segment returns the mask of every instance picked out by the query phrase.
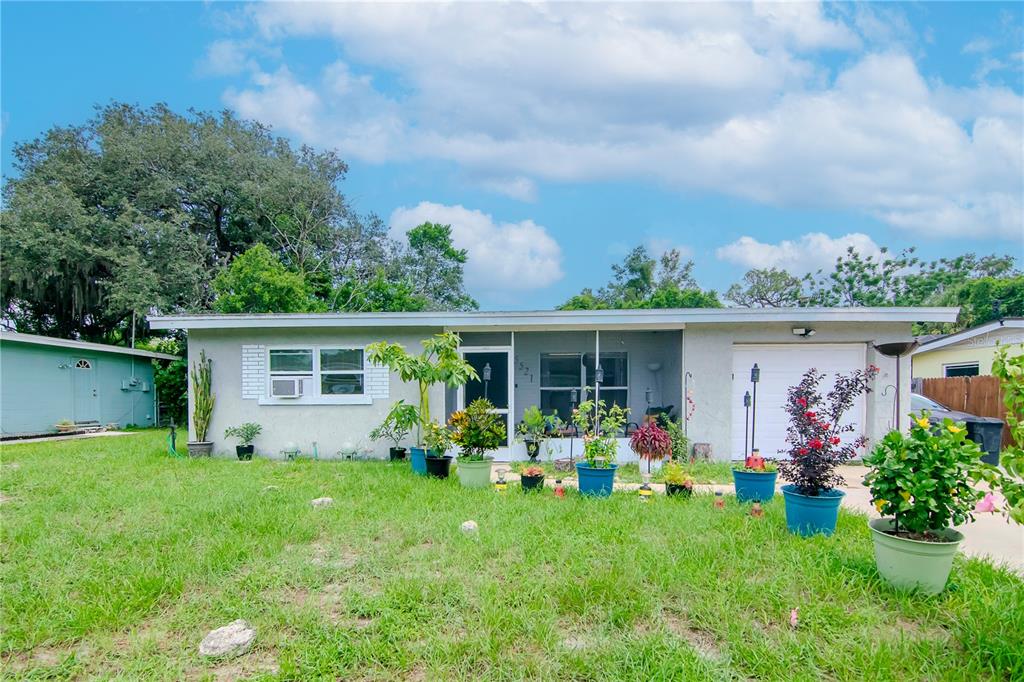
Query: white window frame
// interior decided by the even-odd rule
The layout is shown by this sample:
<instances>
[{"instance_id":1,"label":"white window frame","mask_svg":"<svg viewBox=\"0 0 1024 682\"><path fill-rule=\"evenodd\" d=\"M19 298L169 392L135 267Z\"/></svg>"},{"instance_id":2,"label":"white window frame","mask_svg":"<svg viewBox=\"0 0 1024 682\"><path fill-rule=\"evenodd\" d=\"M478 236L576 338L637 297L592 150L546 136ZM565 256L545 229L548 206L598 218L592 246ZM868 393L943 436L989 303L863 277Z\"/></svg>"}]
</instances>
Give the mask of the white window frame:
<instances>
[{"instance_id":1,"label":"white window frame","mask_svg":"<svg viewBox=\"0 0 1024 682\"><path fill-rule=\"evenodd\" d=\"M948 374L948 370L953 369L975 368L979 374L973 376L980 375L980 362L976 361L972 362L963 362L943 364L943 378L954 378L960 376L970 376L968 375L955 375L952 377Z\"/></svg>"},{"instance_id":2,"label":"white window frame","mask_svg":"<svg viewBox=\"0 0 1024 682\"><path fill-rule=\"evenodd\" d=\"M268 346L265 352L266 371L264 392L257 403L261 405L368 405L374 401L367 391L367 358L365 346L338 344L295 344ZM272 352L284 350L307 350L312 352L312 370L308 372L271 372L270 356ZM339 395L321 394L321 378L323 374L359 374L363 376L363 394ZM361 370L321 370L320 354L322 350L357 350L362 353L363 365ZM273 397L271 393L271 383L274 378L303 378L303 394L297 398Z\"/></svg>"},{"instance_id":3,"label":"white window frame","mask_svg":"<svg viewBox=\"0 0 1024 682\"><path fill-rule=\"evenodd\" d=\"M599 399L600 392L607 390L624 391L626 398L626 406L629 406L630 389L628 385L629 371L629 351L614 351L599 355L593 351L542 351L539 355L539 362L538 367L539 371L538 386L542 396L544 391L557 391L568 392L574 390L578 391L578 403L588 399L594 394L594 399ZM584 360L586 354L594 354L597 360L613 354L622 355L626 364L627 386L615 386L604 383L599 386L586 386L587 372ZM542 369L544 356L576 356L579 362L580 376L580 386L550 387L543 385L543 373Z\"/></svg>"}]
</instances>

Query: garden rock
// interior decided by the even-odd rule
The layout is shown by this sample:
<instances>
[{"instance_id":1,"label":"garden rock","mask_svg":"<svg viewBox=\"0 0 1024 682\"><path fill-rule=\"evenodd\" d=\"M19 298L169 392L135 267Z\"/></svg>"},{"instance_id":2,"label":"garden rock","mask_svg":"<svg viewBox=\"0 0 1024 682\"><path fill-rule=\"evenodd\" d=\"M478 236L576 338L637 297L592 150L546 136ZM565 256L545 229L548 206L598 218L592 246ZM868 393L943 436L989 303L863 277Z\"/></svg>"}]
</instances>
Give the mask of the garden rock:
<instances>
[{"instance_id":1,"label":"garden rock","mask_svg":"<svg viewBox=\"0 0 1024 682\"><path fill-rule=\"evenodd\" d=\"M231 658L244 654L250 650L256 638L256 631L246 620L238 619L227 625L213 630L207 634L200 644L199 649L200 655L208 657L225 658Z\"/></svg>"},{"instance_id":2,"label":"garden rock","mask_svg":"<svg viewBox=\"0 0 1024 682\"><path fill-rule=\"evenodd\" d=\"M311 500L312 507L317 508L327 507L333 505L333 498L329 497L322 497Z\"/></svg>"},{"instance_id":3,"label":"garden rock","mask_svg":"<svg viewBox=\"0 0 1024 682\"><path fill-rule=\"evenodd\" d=\"M474 520L469 520L461 523L461 528L462 532L468 535L475 535L478 531L478 525Z\"/></svg>"}]
</instances>

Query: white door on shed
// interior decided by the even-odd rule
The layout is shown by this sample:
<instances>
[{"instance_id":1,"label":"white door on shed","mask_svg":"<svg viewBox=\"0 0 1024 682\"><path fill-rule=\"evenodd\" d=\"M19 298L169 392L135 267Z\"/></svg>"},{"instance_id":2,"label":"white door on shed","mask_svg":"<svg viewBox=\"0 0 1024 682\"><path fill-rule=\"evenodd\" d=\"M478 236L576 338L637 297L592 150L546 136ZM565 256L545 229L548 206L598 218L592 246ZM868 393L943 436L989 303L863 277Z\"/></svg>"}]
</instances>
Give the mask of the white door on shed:
<instances>
[{"instance_id":1,"label":"white door on shed","mask_svg":"<svg viewBox=\"0 0 1024 682\"><path fill-rule=\"evenodd\" d=\"M823 398L832 389L836 373L845 373L866 367L866 344L810 344L734 345L732 369L732 459L742 458L744 446L745 412L743 397L746 391L754 392L749 376L752 367L756 362L760 369L760 380L757 386L756 428L754 444L764 458L788 458L777 451L789 448L786 442L787 415L783 408L788 388L798 383L806 370L813 367L827 374L820 387ZM840 423L855 423L857 430L844 435L844 440L852 440L862 434L865 421L865 399L860 395Z\"/></svg>"}]
</instances>

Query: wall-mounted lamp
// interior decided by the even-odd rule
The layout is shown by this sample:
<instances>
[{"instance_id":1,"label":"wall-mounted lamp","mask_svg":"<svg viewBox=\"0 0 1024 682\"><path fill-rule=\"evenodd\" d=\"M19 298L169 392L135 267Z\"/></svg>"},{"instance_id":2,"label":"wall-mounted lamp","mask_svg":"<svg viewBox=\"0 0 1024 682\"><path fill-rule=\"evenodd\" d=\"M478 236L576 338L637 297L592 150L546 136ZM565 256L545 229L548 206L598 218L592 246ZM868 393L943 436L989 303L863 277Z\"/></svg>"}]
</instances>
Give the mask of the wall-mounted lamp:
<instances>
[{"instance_id":1,"label":"wall-mounted lamp","mask_svg":"<svg viewBox=\"0 0 1024 682\"><path fill-rule=\"evenodd\" d=\"M800 336L805 338L813 336L817 332L813 329L807 328L794 327L792 330L793 335Z\"/></svg>"}]
</instances>

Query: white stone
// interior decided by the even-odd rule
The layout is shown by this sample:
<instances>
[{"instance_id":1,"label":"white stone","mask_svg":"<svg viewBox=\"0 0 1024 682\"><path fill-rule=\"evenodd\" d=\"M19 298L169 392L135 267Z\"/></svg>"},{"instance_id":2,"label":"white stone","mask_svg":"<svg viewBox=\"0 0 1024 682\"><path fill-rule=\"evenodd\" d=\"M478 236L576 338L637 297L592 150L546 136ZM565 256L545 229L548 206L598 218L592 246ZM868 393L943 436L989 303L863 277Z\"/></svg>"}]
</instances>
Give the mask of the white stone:
<instances>
[{"instance_id":1,"label":"white stone","mask_svg":"<svg viewBox=\"0 0 1024 682\"><path fill-rule=\"evenodd\" d=\"M462 532L468 535L476 534L478 531L478 523L472 520L468 520L461 524L461 528Z\"/></svg>"},{"instance_id":2,"label":"white stone","mask_svg":"<svg viewBox=\"0 0 1024 682\"><path fill-rule=\"evenodd\" d=\"M329 497L322 497L311 500L311 505L315 508L327 507L333 504L333 498Z\"/></svg>"},{"instance_id":3,"label":"white stone","mask_svg":"<svg viewBox=\"0 0 1024 682\"><path fill-rule=\"evenodd\" d=\"M199 645L199 654L208 657L222 657L229 658L241 655L250 650L256 638L256 631L246 620L238 619L227 625L216 629L209 632Z\"/></svg>"}]
</instances>

